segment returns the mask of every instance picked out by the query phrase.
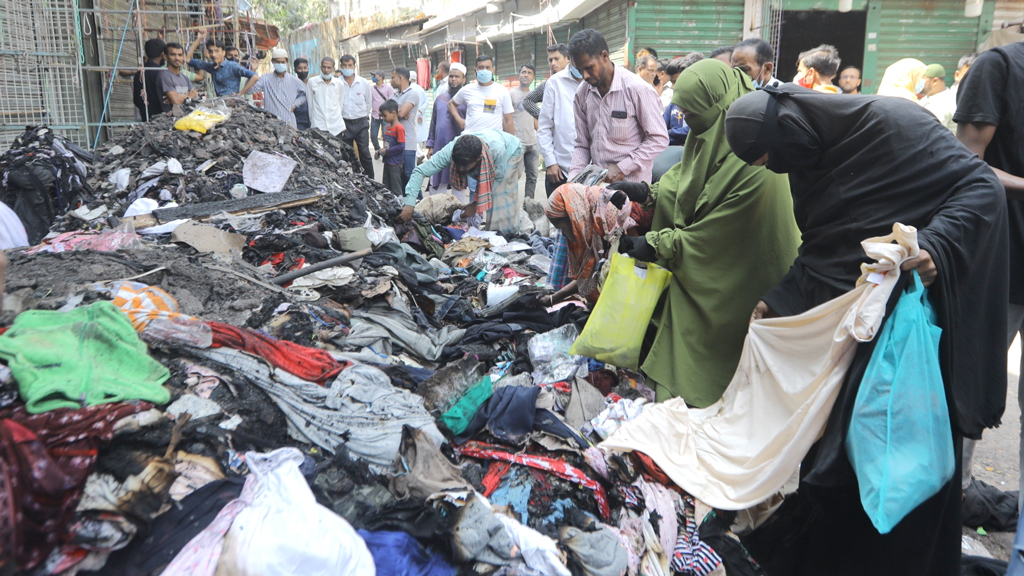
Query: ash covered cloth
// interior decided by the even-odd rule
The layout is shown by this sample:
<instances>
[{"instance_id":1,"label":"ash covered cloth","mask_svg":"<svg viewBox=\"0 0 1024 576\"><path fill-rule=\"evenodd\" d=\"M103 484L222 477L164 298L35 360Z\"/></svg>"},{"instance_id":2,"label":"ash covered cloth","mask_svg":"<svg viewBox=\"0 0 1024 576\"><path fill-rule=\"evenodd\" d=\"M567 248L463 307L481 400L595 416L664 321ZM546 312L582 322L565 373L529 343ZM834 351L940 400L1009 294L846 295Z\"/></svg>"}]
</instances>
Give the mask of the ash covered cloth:
<instances>
[{"instance_id":1,"label":"ash covered cloth","mask_svg":"<svg viewBox=\"0 0 1024 576\"><path fill-rule=\"evenodd\" d=\"M375 471L391 470L400 450L403 427L407 425L423 431L438 447L444 440L432 417L424 407L422 398L408 391L395 388L386 374L378 369L367 365L355 365L345 369L329 386L321 386L269 366L257 358L240 351L226 348L214 349L191 348L189 353L232 368L267 393L284 414L288 422L288 433L294 439L316 445L331 453L344 444L353 457L365 460Z\"/></svg>"},{"instance_id":2,"label":"ash covered cloth","mask_svg":"<svg viewBox=\"0 0 1024 576\"><path fill-rule=\"evenodd\" d=\"M149 356L146 345L142 342L124 313L110 302L98 302L86 307L80 307L67 312L31 310L19 315L10 329L0 337L0 359L6 362L19 386L19 391L28 411L35 414L58 408L78 408L128 400L144 400L158 404L167 404L171 395L162 385L170 376L168 369Z\"/></svg>"}]
</instances>

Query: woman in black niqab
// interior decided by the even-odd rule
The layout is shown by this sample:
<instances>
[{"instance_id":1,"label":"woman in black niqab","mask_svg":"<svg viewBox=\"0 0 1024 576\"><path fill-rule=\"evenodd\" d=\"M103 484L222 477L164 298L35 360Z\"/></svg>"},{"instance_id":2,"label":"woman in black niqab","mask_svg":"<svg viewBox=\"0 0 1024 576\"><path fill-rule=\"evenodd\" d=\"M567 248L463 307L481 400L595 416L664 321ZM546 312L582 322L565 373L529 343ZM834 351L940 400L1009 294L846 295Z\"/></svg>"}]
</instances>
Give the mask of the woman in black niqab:
<instances>
[{"instance_id":1,"label":"woman in black niqab","mask_svg":"<svg viewBox=\"0 0 1024 576\"><path fill-rule=\"evenodd\" d=\"M798 257L786 277L763 298L758 311L785 316L798 314L853 289L866 256L859 243L865 239L889 234L895 222L917 227L922 256L904 264L904 269L918 266L943 329L940 355L958 463L963 437L980 438L983 429L999 425L1006 397L1006 361L1005 332L1008 296L1007 223L1004 190L989 167L959 143L929 112L909 100L872 96L834 96L787 85L744 95L731 106L726 119L727 140L739 158L789 175L795 215L803 237ZM752 553L773 574L840 574L960 575L961 478L959 464L951 482L884 536L877 533L861 507L856 479L844 448L854 399L873 348L873 343L860 344L823 435L801 465L801 488L766 525L746 538ZM889 304L890 313L909 275L904 274Z\"/></svg>"}]
</instances>

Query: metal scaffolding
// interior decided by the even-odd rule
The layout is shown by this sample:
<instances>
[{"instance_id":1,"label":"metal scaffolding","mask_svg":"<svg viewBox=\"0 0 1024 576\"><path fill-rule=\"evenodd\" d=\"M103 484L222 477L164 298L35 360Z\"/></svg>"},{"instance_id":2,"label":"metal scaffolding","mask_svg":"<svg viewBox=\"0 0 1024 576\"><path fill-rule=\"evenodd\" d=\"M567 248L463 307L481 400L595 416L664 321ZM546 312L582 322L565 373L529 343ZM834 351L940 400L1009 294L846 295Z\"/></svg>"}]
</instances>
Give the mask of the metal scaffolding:
<instances>
[{"instance_id":1,"label":"metal scaffolding","mask_svg":"<svg viewBox=\"0 0 1024 576\"><path fill-rule=\"evenodd\" d=\"M47 124L65 133L78 144L87 145L87 118L80 65L78 22L75 0L13 0L0 3L0 144L4 149L28 125Z\"/></svg>"},{"instance_id":2,"label":"metal scaffolding","mask_svg":"<svg viewBox=\"0 0 1024 576\"><path fill-rule=\"evenodd\" d=\"M243 55L257 56L257 39L268 35L258 31L259 25L244 12L249 7L243 0L0 0L0 149L4 149L28 125L47 124L81 145L90 146L137 121L133 97L133 75L143 67L146 60L143 49L146 40L157 37L186 46L204 29L214 38L238 47Z\"/></svg>"}]
</instances>

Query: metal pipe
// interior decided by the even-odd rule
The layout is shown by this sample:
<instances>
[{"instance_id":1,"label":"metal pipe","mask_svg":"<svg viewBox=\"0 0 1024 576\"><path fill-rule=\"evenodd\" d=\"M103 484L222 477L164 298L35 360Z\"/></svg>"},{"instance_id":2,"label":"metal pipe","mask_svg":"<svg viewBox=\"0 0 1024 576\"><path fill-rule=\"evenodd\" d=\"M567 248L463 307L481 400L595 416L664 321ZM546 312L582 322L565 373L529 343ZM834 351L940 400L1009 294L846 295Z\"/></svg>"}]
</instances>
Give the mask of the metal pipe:
<instances>
[{"instance_id":1,"label":"metal pipe","mask_svg":"<svg viewBox=\"0 0 1024 576\"><path fill-rule=\"evenodd\" d=\"M102 129L104 119L108 109L110 98L114 84L113 77L116 73L128 28L132 18L127 18L123 29L122 36L115 61L114 69L105 99L103 109L101 113L99 125L92 148L97 147L100 133ZM138 0L133 0L129 10L134 9Z\"/></svg>"},{"instance_id":2,"label":"metal pipe","mask_svg":"<svg viewBox=\"0 0 1024 576\"><path fill-rule=\"evenodd\" d=\"M272 283L280 286L289 283L297 278L305 276L324 269L341 265L368 256L374 251L370 248L362 250L331 259L282 275L271 280Z\"/></svg>"}]
</instances>

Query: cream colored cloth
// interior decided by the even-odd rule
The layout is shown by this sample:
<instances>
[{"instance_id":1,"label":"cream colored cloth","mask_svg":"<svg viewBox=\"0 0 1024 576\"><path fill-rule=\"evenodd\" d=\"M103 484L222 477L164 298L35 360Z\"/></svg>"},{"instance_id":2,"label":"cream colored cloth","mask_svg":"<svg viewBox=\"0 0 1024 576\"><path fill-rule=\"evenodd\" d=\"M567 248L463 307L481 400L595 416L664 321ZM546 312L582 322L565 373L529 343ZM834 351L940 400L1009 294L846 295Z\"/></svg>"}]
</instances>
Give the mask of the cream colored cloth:
<instances>
[{"instance_id":1,"label":"cream colored cloth","mask_svg":"<svg viewBox=\"0 0 1024 576\"><path fill-rule=\"evenodd\" d=\"M846 373L854 357L857 343L872 341L881 325L887 302L900 274L899 264L919 254L916 229L896 223L893 235L862 241L865 253L877 263L861 265L862 274L854 290L796 316L757 320L751 324L736 373L720 401L704 409L689 409L680 397L648 408L642 415L624 425L598 447L607 452L639 450L652 458L680 488L713 507L726 510L742 510L758 504L780 491L823 430Z\"/></svg>"},{"instance_id":2,"label":"cream colored cloth","mask_svg":"<svg viewBox=\"0 0 1024 576\"><path fill-rule=\"evenodd\" d=\"M913 101L918 102L917 94L915 90L917 82L924 77L926 67L924 63L915 59L907 58L898 61L888 67L885 72L877 90L877 95L899 97Z\"/></svg>"}]
</instances>

